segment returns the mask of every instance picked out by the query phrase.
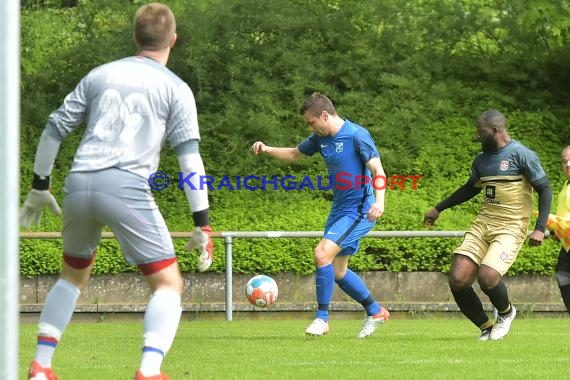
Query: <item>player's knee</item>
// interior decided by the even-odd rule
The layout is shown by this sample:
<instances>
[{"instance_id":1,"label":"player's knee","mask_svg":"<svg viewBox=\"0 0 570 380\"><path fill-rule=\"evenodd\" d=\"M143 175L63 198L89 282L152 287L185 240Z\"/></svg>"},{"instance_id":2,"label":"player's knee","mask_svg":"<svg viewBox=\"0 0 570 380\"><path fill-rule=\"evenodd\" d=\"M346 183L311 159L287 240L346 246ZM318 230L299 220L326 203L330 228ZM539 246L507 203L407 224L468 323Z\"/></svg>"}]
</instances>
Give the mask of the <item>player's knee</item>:
<instances>
[{"instance_id":1,"label":"player's knee","mask_svg":"<svg viewBox=\"0 0 570 380\"><path fill-rule=\"evenodd\" d=\"M322 266L326 258L326 254L324 249L323 249L319 246L317 246L314 250L314 254L313 259L314 257L314 262L318 267Z\"/></svg>"},{"instance_id":2,"label":"player's knee","mask_svg":"<svg viewBox=\"0 0 570 380\"><path fill-rule=\"evenodd\" d=\"M69 282L79 289L84 289L88 284L90 278L90 274L95 255L89 258L83 258L75 257L64 253L64 262L60 276L60 278Z\"/></svg>"},{"instance_id":3,"label":"player's knee","mask_svg":"<svg viewBox=\"0 0 570 380\"><path fill-rule=\"evenodd\" d=\"M449 277L448 280L448 284L451 290L454 291L460 291L467 288L468 287L465 282L455 278Z\"/></svg>"},{"instance_id":4,"label":"player's knee","mask_svg":"<svg viewBox=\"0 0 570 380\"><path fill-rule=\"evenodd\" d=\"M139 267L145 276L148 284L153 292L159 289L169 289L181 294L183 293L184 285L184 280L180 272L176 261L167 260L163 261L161 265L153 265L152 268L139 265ZM168 265L164 266L165 262L168 261Z\"/></svg>"},{"instance_id":5,"label":"player's knee","mask_svg":"<svg viewBox=\"0 0 570 380\"><path fill-rule=\"evenodd\" d=\"M170 290L182 296L184 288L184 282L181 276L175 276L171 275L162 279L162 281L154 282L150 282L150 287L152 292L159 290Z\"/></svg>"},{"instance_id":6,"label":"player's knee","mask_svg":"<svg viewBox=\"0 0 570 380\"><path fill-rule=\"evenodd\" d=\"M478 274L477 280L479 285L482 290L494 288L499 283L501 279L501 275L495 270L489 267L482 266Z\"/></svg>"},{"instance_id":7,"label":"player's knee","mask_svg":"<svg viewBox=\"0 0 570 380\"><path fill-rule=\"evenodd\" d=\"M176 277L171 279L170 279L164 283L164 285L159 287L159 289L168 289L180 295L184 294L183 293L184 285L183 281L181 277Z\"/></svg>"},{"instance_id":8,"label":"player's knee","mask_svg":"<svg viewBox=\"0 0 570 380\"><path fill-rule=\"evenodd\" d=\"M494 288L498 283L499 281L494 279L484 278L480 278L482 277L478 278L478 282L480 289L484 291L490 289Z\"/></svg>"},{"instance_id":9,"label":"player's knee","mask_svg":"<svg viewBox=\"0 0 570 380\"><path fill-rule=\"evenodd\" d=\"M454 272L450 272L449 276L448 277L448 282L449 286L452 291L460 291L468 288L472 285L468 279L462 276L461 276Z\"/></svg>"}]
</instances>

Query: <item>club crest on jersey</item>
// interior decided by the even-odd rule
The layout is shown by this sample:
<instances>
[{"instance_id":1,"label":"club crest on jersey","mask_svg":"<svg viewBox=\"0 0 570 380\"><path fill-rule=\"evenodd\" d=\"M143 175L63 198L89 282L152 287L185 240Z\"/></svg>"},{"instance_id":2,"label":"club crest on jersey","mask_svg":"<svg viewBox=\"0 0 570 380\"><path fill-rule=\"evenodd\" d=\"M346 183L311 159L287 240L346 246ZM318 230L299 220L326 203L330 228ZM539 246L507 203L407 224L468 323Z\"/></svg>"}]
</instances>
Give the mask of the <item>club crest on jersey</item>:
<instances>
[{"instance_id":1,"label":"club crest on jersey","mask_svg":"<svg viewBox=\"0 0 570 380\"><path fill-rule=\"evenodd\" d=\"M500 163L500 170L502 171L506 171L509 167L509 161L507 160L502 160Z\"/></svg>"},{"instance_id":2,"label":"club crest on jersey","mask_svg":"<svg viewBox=\"0 0 570 380\"><path fill-rule=\"evenodd\" d=\"M339 142L341 143L335 143L336 149L336 153L341 153L343 150L343 142Z\"/></svg>"},{"instance_id":3,"label":"club crest on jersey","mask_svg":"<svg viewBox=\"0 0 570 380\"><path fill-rule=\"evenodd\" d=\"M500 255L500 259L504 262L506 262L508 260L509 256L507 253L508 252L503 251Z\"/></svg>"}]
</instances>

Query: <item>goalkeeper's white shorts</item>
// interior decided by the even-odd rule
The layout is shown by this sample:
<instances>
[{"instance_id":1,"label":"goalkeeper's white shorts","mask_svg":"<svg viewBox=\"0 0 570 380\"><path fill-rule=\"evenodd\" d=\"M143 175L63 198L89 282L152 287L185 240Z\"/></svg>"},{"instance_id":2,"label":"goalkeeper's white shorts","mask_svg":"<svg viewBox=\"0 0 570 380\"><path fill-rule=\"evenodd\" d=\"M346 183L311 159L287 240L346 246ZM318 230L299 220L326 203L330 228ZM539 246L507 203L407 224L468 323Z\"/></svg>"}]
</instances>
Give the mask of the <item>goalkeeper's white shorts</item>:
<instances>
[{"instance_id":1,"label":"goalkeeper's white shorts","mask_svg":"<svg viewBox=\"0 0 570 380\"><path fill-rule=\"evenodd\" d=\"M114 168L91 172L73 172L67 177L64 190L65 194L63 205L63 250L66 257L88 260L92 257L100 241L103 227L108 225L115 235L122 249L125 260L132 265L143 265L175 258L173 243L165 222L154 200L148 184L145 179L135 174Z\"/></svg>"}]
</instances>

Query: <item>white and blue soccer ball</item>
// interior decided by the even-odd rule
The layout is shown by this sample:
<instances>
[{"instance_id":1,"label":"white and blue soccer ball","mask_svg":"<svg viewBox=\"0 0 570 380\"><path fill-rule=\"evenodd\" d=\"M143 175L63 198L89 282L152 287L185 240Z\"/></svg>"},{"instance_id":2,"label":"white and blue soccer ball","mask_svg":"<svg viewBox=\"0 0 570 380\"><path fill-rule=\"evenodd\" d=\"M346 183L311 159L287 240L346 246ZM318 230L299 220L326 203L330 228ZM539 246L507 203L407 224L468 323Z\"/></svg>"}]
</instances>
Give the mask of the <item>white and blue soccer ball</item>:
<instances>
[{"instance_id":1,"label":"white and blue soccer ball","mask_svg":"<svg viewBox=\"0 0 570 380\"><path fill-rule=\"evenodd\" d=\"M258 275L253 277L247 282L246 289L246 297L251 304L258 307L267 307L273 305L276 301L278 297L278 286L274 279L266 275Z\"/></svg>"}]
</instances>

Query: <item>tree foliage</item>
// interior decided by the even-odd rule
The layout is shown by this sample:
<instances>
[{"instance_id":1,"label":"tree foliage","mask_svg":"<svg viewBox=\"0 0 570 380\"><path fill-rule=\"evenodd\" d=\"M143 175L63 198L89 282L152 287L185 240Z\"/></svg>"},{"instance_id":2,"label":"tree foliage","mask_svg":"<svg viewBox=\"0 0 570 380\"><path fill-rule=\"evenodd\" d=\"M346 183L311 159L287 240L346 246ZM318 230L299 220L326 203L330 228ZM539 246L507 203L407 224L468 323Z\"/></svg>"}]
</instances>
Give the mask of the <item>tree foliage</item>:
<instances>
[{"instance_id":1,"label":"tree foliage","mask_svg":"<svg viewBox=\"0 0 570 380\"><path fill-rule=\"evenodd\" d=\"M317 176L324 173L324 165L316 156L290 165L251 155L248 148L258 139L275 146L296 146L307 134L297 107L315 89L331 96L340 114L368 128L377 142L387 174L422 175L418 191L388 191L386 212L376 229L389 230L419 230L423 212L466 180L471 162L480 147L472 142L475 118L486 108L498 108L507 115L511 135L537 152L556 191L562 179L559 163L560 149L570 141L567 62L570 56L570 14L567 0L468 0L389 0L366 2L351 0L285 0L277 2L253 0L201 1L178 0L169 2L177 16L178 39L168 66L188 83L196 95L202 137L201 150L208 174L216 176L275 175ZM85 74L99 64L135 53L131 31L132 14L143 1L80 1L73 7L58 2L27 0L22 8L22 134L22 196L27 192L32 175L35 148L47 117ZM330 206L329 191L229 191L210 191L211 219L216 230L321 230ZM364 239L360 253L350 263L359 270L419 271L424 270L447 271L455 239ZM235 242L235 270L242 272L311 272L313 240L244 240ZM25 241L21 246L22 274L57 273L61 246L48 242ZM192 223L183 193L172 188L154 193L171 231L191 230ZM524 248L510 273L551 273L556 255L556 244L549 242L539 249ZM76 133L63 143L53 174L52 191L61 201L63 183L81 135ZM466 230L478 209L477 200L443 213L438 229ZM128 271L115 241L105 241L99 250L95 273ZM179 170L174 152L167 147L163 154L160 170L173 175ZM194 271L196 255L187 255L177 241L182 269ZM40 230L60 230L61 219L46 216ZM213 270L223 271L225 265L220 242Z\"/></svg>"}]
</instances>

